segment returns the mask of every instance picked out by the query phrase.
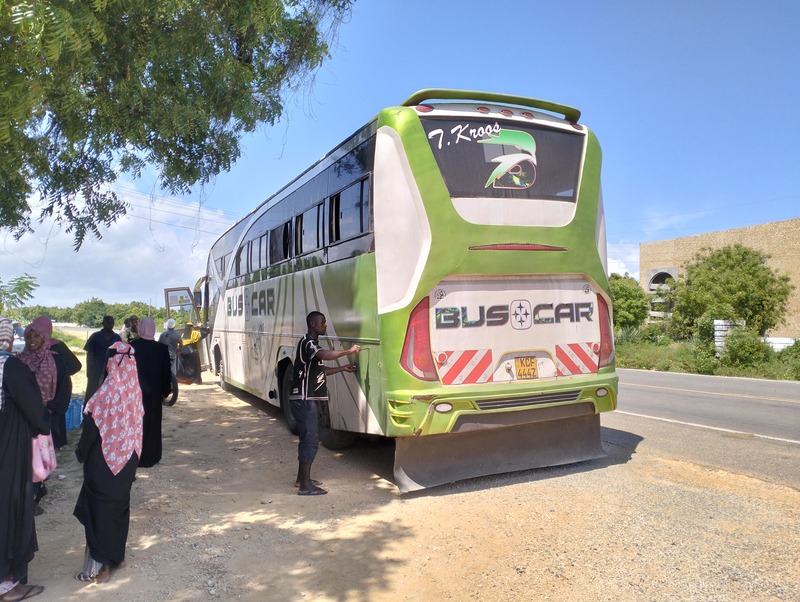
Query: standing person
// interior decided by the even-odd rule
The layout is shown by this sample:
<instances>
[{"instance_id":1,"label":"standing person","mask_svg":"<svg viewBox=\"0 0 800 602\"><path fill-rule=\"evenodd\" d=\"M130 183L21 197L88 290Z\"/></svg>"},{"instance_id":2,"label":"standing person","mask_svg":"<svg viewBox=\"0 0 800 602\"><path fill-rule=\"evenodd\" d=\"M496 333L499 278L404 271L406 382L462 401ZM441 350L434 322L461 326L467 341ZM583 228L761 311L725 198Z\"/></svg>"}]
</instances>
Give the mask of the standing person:
<instances>
[{"instance_id":1,"label":"standing person","mask_svg":"<svg viewBox=\"0 0 800 602\"><path fill-rule=\"evenodd\" d=\"M102 321L102 329L91 334L87 340L84 348L87 354L87 382L84 400L88 401L98 388L105 371L106 356L108 348L115 342L121 341L121 336L114 331L115 321L113 317L106 315Z\"/></svg>"},{"instance_id":2,"label":"standing person","mask_svg":"<svg viewBox=\"0 0 800 602\"><path fill-rule=\"evenodd\" d=\"M173 405L177 397L178 390L177 379L177 368L176 364L181 342L181 335L175 329L176 321L170 317L164 324L165 329L159 336L158 342L167 345L169 352L171 367L171 372L172 396L169 405Z\"/></svg>"},{"instance_id":3,"label":"standing person","mask_svg":"<svg viewBox=\"0 0 800 602\"><path fill-rule=\"evenodd\" d=\"M67 444L65 416L71 397L71 382L63 357L52 350L55 341L51 339L52 323L46 316L39 316L24 329L25 347L18 357L34 374L41 393L41 401L47 409L50 422L50 430L53 436L53 445L57 449ZM36 482L34 486L35 513L39 515L44 511L39 505L40 499L48 493L44 482Z\"/></svg>"},{"instance_id":4,"label":"standing person","mask_svg":"<svg viewBox=\"0 0 800 602\"><path fill-rule=\"evenodd\" d=\"M172 384L169 351L167 346L154 340L156 327L153 318L147 317L142 319L139 328L139 338L132 342L131 346L135 351L134 357L136 362L144 412L142 449L139 455L138 467L149 468L159 462L162 456L162 411L164 398L170 395Z\"/></svg>"},{"instance_id":5,"label":"standing person","mask_svg":"<svg viewBox=\"0 0 800 602\"><path fill-rule=\"evenodd\" d=\"M35 596L45 591L41 585L25 585L28 578L28 565L38 548L35 528L32 459L32 437L49 433L49 418L41 400L40 392L34 375L22 361L8 353L13 343L13 329L11 319L0 317L0 484L0 582L0 599L9 602Z\"/></svg>"},{"instance_id":6,"label":"standing person","mask_svg":"<svg viewBox=\"0 0 800 602\"><path fill-rule=\"evenodd\" d=\"M208 330L194 325L191 321L185 324L184 332L181 338L180 359L183 366L182 374L183 379L193 384L202 384L202 368L200 356L200 341L208 335Z\"/></svg>"},{"instance_id":7,"label":"standing person","mask_svg":"<svg viewBox=\"0 0 800 602\"><path fill-rule=\"evenodd\" d=\"M126 322L126 327L129 322L129 327L121 332L121 338L122 342L129 343L138 338L139 338L138 328L139 324L139 319L137 315L132 315Z\"/></svg>"},{"instance_id":8,"label":"standing person","mask_svg":"<svg viewBox=\"0 0 800 602\"><path fill-rule=\"evenodd\" d=\"M82 434L76 450L76 456L83 465L83 483L73 514L84 525L86 541L85 563L83 569L74 576L78 581L105 582L110 578L110 569L118 567L124 560L130 519L130 492L135 476L142 447L142 427L143 415L142 398L132 346L122 342L114 342L111 347L106 367L107 377L95 394L85 404Z\"/></svg>"},{"instance_id":9,"label":"standing person","mask_svg":"<svg viewBox=\"0 0 800 602\"><path fill-rule=\"evenodd\" d=\"M66 433L65 415L71 398L72 388L69 370L74 369L75 363L80 370L80 362L63 342L51 338L52 330L52 322L45 316L39 316L24 329L25 347L17 356L29 367L36 377L42 396L43 402L50 412L52 433L55 447L59 448L67 444ZM70 360L69 369L65 358ZM55 351L60 348L61 354Z\"/></svg>"},{"instance_id":10,"label":"standing person","mask_svg":"<svg viewBox=\"0 0 800 602\"><path fill-rule=\"evenodd\" d=\"M292 413L297 421L299 438L298 453L299 466L295 486L299 488L298 495L325 495L327 491L319 487L322 482L311 480L310 471L318 449L319 441L318 404L328 400L326 377L339 372L355 372L357 368L355 364L326 368L323 362L335 360L359 352L362 347L354 344L350 349L337 351L324 349L319 345L319 337L327 332L326 318L321 312L313 311L306 318L308 332L299 341L295 357L293 386L290 395Z\"/></svg>"}]
</instances>

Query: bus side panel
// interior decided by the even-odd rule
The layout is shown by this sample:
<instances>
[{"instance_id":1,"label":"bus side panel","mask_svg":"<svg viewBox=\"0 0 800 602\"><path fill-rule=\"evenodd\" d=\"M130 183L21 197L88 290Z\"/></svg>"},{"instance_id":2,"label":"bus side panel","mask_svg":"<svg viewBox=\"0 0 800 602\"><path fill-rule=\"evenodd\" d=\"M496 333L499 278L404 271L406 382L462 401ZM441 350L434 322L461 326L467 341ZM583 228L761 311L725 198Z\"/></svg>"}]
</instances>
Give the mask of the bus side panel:
<instances>
[{"instance_id":1,"label":"bus side panel","mask_svg":"<svg viewBox=\"0 0 800 602\"><path fill-rule=\"evenodd\" d=\"M362 350L356 357L348 356L337 361L332 365L344 365L354 361L358 366L357 374L339 373L328 378L330 419L332 428L357 433L384 434L386 417L385 404L383 404L382 359L375 306L375 263L373 254L365 254L354 258L329 264L307 275L308 283L305 289L307 310L317 309L327 315L328 335L320 340L323 346L334 349L345 349L355 344L361 345Z\"/></svg>"}]
</instances>

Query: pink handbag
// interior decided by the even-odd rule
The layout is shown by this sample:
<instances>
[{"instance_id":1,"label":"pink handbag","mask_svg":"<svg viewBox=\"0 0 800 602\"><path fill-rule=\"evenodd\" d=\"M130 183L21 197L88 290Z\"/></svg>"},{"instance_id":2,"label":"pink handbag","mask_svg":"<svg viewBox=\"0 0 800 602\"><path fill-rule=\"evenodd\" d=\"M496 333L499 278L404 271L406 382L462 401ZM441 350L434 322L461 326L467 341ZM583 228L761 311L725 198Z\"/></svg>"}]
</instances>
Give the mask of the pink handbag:
<instances>
[{"instance_id":1,"label":"pink handbag","mask_svg":"<svg viewBox=\"0 0 800 602\"><path fill-rule=\"evenodd\" d=\"M32 439L33 482L42 482L50 475L57 465L57 459L51 434L46 435L40 435Z\"/></svg>"}]
</instances>

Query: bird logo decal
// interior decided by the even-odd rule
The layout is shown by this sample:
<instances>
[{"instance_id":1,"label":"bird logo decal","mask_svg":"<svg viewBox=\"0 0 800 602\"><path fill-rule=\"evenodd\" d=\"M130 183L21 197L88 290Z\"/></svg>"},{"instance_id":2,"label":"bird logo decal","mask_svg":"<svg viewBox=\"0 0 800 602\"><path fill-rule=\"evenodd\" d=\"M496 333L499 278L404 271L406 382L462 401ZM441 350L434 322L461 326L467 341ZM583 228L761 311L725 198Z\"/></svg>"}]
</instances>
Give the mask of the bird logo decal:
<instances>
[{"instance_id":1,"label":"bird logo decal","mask_svg":"<svg viewBox=\"0 0 800 602\"><path fill-rule=\"evenodd\" d=\"M536 154L536 143L533 137L525 132L514 130L501 129L495 134L490 134L491 137L477 141L484 144L492 144L515 147L522 152L502 155L491 160L499 165L493 171L486 182L485 187L509 189L520 189L529 188L535 182L537 161Z\"/></svg>"}]
</instances>

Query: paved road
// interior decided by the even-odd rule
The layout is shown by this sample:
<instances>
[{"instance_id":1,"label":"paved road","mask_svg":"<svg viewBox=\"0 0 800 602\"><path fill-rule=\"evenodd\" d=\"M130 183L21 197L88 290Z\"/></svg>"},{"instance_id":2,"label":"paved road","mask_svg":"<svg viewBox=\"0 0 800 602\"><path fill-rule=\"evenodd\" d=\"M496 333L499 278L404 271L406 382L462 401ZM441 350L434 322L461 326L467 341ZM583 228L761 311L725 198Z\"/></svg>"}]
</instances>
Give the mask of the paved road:
<instances>
[{"instance_id":1,"label":"paved road","mask_svg":"<svg viewBox=\"0 0 800 602\"><path fill-rule=\"evenodd\" d=\"M774 381L619 369L620 385L618 412L603 415L604 441L632 452L638 445L645 445L667 455L793 487L800 488L800 383L792 381Z\"/></svg>"}]
</instances>

